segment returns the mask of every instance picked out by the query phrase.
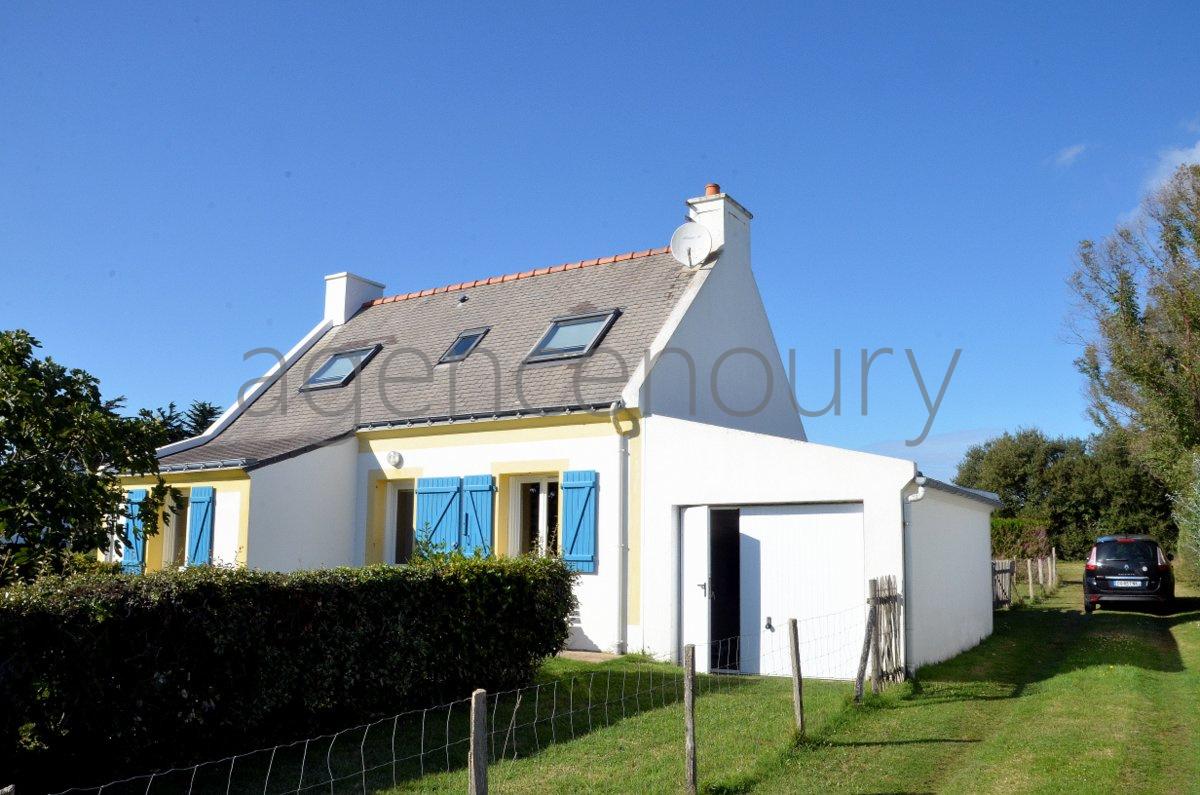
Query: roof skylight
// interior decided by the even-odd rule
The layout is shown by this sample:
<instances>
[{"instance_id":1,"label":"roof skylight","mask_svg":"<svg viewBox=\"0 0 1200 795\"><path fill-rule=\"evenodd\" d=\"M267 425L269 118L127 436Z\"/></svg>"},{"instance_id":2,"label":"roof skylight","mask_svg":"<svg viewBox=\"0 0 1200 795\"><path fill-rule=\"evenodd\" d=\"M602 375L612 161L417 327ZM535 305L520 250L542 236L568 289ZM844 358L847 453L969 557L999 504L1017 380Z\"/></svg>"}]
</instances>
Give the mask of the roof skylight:
<instances>
[{"instance_id":1,"label":"roof skylight","mask_svg":"<svg viewBox=\"0 0 1200 795\"><path fill-rule=\"evenodd\" d=\"M619 315L619 311L615 309L603 312L557 318L551 322L550 327L527 357L526 362L535 362L582 357L590 354L598 345Z\"/></svg>"},{"instance_id":2,"label":"roof skylight","mask_svg":"<svg viewBox=\"0 0 1200 795\"><path fill-rule=\"evenodd\" d=\"M326 361L305 383L301 390L307 390L340 387L350 382L353 378L383 346L377 344L370 347L333 353Z\"/></svg>"}]
</instances>

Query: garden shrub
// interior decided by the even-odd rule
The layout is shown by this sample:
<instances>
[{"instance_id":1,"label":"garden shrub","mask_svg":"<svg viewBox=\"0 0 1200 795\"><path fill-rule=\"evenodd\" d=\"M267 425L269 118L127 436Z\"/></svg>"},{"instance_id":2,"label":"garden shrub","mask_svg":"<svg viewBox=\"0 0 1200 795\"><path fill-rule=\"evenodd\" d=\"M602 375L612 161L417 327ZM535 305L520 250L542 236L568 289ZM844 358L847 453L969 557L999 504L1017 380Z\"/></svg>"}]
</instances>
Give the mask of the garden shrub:
<instances>
[{"instance_id":1,"label":"garden shrub","mask_svg":"<svg viewBox=\"0 0 1200 795\"><path fill-rule=\"evenodd\" d=\"M992 558L1005 559L1031 558L1050 555L1051 546L1048 536L1048 522L1041 520L1022 518L1005 518L992 516L991 522Z\"/></svg>"},{"instance_id":2,"label":"garden shrub","mask_svg":"<svg viewBox=\"0 0 1200 795\"><path fill-rule=\"evenodd\" d=\"M529 682L543 659L563 646L574 601L573 575L560 560L545 558L485 559L443 556L413 565L334 569L283 574L203 567L138 576L93 573L47 578L6 589L0 598L0 766L9 779L39 789L188 764L232 752L284 742L468 694L473 688L506 689Z\"/></svg>"}]
</instances>

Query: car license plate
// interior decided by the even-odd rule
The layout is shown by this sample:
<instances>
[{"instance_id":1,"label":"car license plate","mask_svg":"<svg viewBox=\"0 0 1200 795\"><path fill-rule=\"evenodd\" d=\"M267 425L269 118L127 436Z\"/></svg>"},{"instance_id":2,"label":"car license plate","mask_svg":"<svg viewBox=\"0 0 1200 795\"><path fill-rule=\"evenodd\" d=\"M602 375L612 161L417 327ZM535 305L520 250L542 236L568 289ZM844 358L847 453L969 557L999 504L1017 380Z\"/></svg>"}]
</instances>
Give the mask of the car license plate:
<instances>
[{"instance_id":1,"label":"car license plate","mask_svg":"<svg viewBox=\"0 0 1200 795\"><path fill-rule=\"evenodd\" d=\"M1143 587L1143 580L1112 580L1112 586L1119 588L1136 588Z\"/></svg>"}]
</instances>

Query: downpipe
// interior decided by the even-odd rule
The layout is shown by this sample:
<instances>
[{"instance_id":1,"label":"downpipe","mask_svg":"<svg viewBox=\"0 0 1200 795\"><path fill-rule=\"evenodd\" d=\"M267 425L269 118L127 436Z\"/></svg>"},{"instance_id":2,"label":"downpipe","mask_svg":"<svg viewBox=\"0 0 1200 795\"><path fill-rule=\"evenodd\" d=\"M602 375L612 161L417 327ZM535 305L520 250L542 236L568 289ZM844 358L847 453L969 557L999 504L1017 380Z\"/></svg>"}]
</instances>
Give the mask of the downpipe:
<instances>
[{"instance_id":1,"label":"downpipe","mask_svg":"<svg viewBox=\"0 0 1200 795\"><path fill-rule=\"evenodd\" d=\"M618 400L610 405L609 416L618 437L618 548L619 552L618 579L617 653L624 654L628 651L628 578L629 554L628 529L629 448L628 437L633 428L627 432L621 426L619 414L625 407L625 400Z\"/></svg>"},{"instance_id":2,"label":"downpipe","mask_svg":"<svg viewBox=\"0 0 1200 795\"><path fill-rule=\"evenodd\" d=\"M903 583L903 608L904 642L903 649L906 678L913 679L915 672L908 667L911 644L911 628L913 624L911 608L911 602L908 597L911 580L910 575L911 546L910 535L912 521L911 516L911 505L922 500L925 496L926 477L918 471L914 479L917 486L917 491L905 497L902 503L902 561Z\"/></svg>"}]
</instances>

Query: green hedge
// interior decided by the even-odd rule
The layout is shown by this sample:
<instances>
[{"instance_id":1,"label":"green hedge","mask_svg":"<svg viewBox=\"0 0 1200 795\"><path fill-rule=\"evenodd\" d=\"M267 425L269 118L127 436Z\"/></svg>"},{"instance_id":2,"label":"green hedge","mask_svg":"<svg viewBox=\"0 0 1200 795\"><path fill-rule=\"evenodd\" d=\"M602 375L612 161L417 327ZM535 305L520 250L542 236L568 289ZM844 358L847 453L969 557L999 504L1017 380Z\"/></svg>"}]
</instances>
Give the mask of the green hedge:
<instances>
[{"instance_id":1,"label":"green hedge","mask_svg":"<svg viewBox=\"0 0 1200 795\"><path fill-rule=\"evenodd\" d=\"M200 761L218 755L299 738L467 694L472 688L505 689L529 682L543 658L558 651L567 638L569 612L573 611L572 574L558 559L452 559L400 567L386 566L280 574L209 568L136 576L97 574L45 579L4 591L0 603L0 765L7 778L38 787L95 783L95 779Z\"/></svg>"},{"instance_id":2,"label":"green hedge","mask_svg":"<svg viewBox=\"0 0 1200 795\"><path fill-rule=\"evenodd\" d=\"M991 517L991 530L992 552L993 558L1011 559L1032 558L1050 555L1051 543L1048 536L1048 522L1036 519Z\"/></svg>"}]
</instances>

